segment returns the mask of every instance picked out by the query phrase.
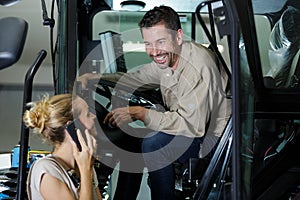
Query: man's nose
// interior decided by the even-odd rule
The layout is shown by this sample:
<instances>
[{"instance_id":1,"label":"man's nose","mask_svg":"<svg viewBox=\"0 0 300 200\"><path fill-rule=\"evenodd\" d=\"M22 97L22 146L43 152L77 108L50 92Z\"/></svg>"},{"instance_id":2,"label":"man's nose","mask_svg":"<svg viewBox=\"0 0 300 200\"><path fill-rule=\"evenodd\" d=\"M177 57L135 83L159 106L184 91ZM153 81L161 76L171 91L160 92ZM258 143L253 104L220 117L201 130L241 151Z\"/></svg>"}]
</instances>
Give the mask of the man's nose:
<instances>
[{"instance_id":1,"label":"man's nose","mask_svg":"<svg viewBox=\"0 0 300 200\"><path fill-rule=\"evenodd\" d=\"M158 50L156 46L157 45L153 45L151 48L151 55L156 56L158 55Z\"/></svg>"}]
</instances>

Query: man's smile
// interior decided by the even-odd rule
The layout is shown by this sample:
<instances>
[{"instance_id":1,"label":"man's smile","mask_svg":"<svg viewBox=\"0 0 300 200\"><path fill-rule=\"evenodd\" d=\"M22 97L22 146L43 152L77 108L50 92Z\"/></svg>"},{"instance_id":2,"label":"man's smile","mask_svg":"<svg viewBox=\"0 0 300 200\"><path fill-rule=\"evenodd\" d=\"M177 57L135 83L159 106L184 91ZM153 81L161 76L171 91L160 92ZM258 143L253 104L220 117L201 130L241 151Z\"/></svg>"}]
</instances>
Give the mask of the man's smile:
<instances>
[{"instance_id":1,"label":"man's smile","mask_svg":"<svg viewBox=\"0 0 300 200\"><path fill-rule=\"evenodd\" d=\"M156 56L154 56L152 55L153 60L157 63L160 64L167 64L167 62L168 54L166 53L162 54L160 54Z\"/></svg>"}]
</instances>

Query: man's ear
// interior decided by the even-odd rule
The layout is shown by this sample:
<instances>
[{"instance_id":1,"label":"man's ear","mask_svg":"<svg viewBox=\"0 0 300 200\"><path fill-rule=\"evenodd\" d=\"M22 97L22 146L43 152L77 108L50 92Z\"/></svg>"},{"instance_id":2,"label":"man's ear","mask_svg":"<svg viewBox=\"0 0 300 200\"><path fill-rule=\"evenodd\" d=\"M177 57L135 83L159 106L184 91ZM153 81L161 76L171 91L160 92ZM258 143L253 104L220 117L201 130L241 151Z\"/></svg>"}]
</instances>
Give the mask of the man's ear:
<instances>
[{"instance_id":1,"label":"man's ear","mask_svg":"<svg viewBox=\"0 0 300 200\"><path fill-rule=\"evenodd\" d=\"M177 31L177 35L176 40L177 38L177 43L178 45L182 45L183 41L183 34L184 34L182 29L178 29Z\"/></svg>"}]
</instances>

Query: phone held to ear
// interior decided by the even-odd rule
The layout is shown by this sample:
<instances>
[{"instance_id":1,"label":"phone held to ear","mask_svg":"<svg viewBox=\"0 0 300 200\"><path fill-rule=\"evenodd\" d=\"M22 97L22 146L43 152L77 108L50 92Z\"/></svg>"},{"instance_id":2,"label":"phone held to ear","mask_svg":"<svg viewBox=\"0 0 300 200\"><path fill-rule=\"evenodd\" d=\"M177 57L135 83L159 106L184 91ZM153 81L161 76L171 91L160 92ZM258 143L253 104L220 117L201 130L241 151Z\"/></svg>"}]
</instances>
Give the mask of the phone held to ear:
<instances>
[{"instance_id":1,"label":"phone held to ear","mask_svg":"<svg viewBox=\"0 0 300 200\"><path fill-rule=\"evenodd\" d=\"M79 120L75 119L70 123L66 126L67 133L68 132L73 140L76 144L78 148L79 152L80 150L81 152L82 148L80 144L79 140L77 136L77 132L76 132L78 128L80 130L82 134L84 134L85 128L81 123Z\"/></svg>"}]
</instances>

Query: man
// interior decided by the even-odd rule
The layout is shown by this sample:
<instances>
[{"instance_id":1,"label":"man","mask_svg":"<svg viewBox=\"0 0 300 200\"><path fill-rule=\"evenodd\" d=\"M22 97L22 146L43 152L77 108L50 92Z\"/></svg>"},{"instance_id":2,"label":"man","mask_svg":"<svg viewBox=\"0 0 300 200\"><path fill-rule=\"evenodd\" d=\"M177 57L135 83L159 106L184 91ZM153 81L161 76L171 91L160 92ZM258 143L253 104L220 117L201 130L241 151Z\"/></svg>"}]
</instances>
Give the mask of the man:
<instances>
[{"instance_id":1,"label":"man","mask_svg":"<svg viewBox=\"0 0 300 200\"><path fill-rule=\"evenodd\" d=\"M146 64L136 72L124 74L122 77L116 74L101 77L101 78L115 81L119 84L123 84L137 89L141 87L148 88L160 88L164 103L168 110L164 112L139 106L129 106L116 108L105 117L104 122L121 127L125 124L137 120L144 122L145 126L153 131L142 140L142 151L145 163L149 173L151 193L152 199L168 199L172 200L175 199L175 177L172 163L177 160L184 162L193 157L199 157L200 145L202 146L200 155L204 156L211 150L222 133L231 113L230 102L222 94L222 90L224 91L227 79L223 72L218 70L213 54L203 46L190 42L184 42L183 39L184 34L180 23L178 14L171 8L166 6L160 6L154 8L146 13L139 24L144 41L147 54L152 58L153 62ZM203 142L205 135L208 139L208 143Z\"/></svg>"}]
</instances>

